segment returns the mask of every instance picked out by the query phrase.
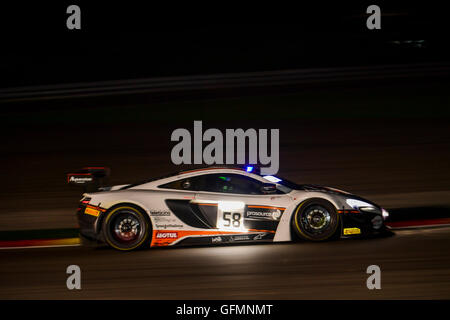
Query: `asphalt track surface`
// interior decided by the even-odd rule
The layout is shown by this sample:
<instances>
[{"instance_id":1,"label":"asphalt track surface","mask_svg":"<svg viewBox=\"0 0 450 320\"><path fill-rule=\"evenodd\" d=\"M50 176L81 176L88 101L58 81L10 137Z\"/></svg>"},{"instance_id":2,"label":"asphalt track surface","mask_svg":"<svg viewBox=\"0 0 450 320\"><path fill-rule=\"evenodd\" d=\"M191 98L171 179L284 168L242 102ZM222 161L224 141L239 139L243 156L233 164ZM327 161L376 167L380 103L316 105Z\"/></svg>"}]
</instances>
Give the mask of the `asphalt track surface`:
<instances>
[{"instance_id":1,"label":"asphalt track surface","mask_svg":"<svg viewBox=\"0 0 450 320\"><path fill-rule=\"evenodd\" d=\"M103 248L72 247L4 250L0 252L0 299L450 299L450 257L447 253L450 246L450 228L429 228L431 229L397 231L395 236L361 240L343 240L325 243L293 243L154 249L125 253ZM82 290L71 290L66 289L66 267L72 264L80 265L81 273ZM381 267L381 290L367 290L367 266L376 264Z\"/></svg>"}]
</instances>

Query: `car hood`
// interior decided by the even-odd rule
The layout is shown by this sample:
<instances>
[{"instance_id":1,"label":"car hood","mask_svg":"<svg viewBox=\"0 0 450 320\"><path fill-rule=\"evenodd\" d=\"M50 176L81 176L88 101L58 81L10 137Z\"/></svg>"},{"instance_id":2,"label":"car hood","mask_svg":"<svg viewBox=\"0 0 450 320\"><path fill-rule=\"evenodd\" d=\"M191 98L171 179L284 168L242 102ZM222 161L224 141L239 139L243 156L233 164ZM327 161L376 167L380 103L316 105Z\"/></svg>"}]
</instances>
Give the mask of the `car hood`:
<instances>
[{"instance_id":1,"label":"car hood","mask_svg":"<svg viewBox=\"0 0 450 320\"><path fill-rule=\"evenodd\" d=\"M371 201L359 196L346 191L345 191L331 187L318 185L309 184L306 184L299 186L300 188L296 190L298 190L306 192L319 192L333 195L338 196L343 199L349 199L347 198L353 199L360 200L368 203L376 207L381 208L379 205Z\"/></svg>"}]
</instances>

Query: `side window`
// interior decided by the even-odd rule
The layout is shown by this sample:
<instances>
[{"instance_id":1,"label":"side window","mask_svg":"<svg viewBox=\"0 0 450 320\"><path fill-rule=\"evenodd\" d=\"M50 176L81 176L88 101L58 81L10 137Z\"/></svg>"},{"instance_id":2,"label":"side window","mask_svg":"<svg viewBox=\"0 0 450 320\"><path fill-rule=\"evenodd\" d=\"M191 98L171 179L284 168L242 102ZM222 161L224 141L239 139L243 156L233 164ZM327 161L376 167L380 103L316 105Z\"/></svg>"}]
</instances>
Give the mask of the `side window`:
<instances>
[{"instance_id":1,"label":"side window","mask_svg":"<svg viewBox=\"0 0 450 320\"><path fill-rule=\"evenodd\" d=\"M182 190L197 191L202 189L202 187L205 183L205 176L197 176L195 177L187 178L174 181L166 184L160 185L159 184L158 188L171 189Z\"/></svg>"},{"instance_id":2,"label":"side window","mask_svg":"<svg viewBox=\"0 0 450 320\"><path fill-rule=\"evenodd\" d=\"M267 194L262 191L263 183L259 181L243 175L235 174L207 174L205 175L197 176L178 180L158 186L158 188L181 190L227 193L237 194L260 195ZM277 194L283 194L284 192L277 190Z\"/></svg>"},{"instance_id":3,"label":"side window","mask_svg":"<svg viewBox=\"0 0 450 320\"><path fill-rule=\"evenodd\" d=\"M216 192L224 193L245 194L250 194L257 195L264 194L261 190L263 183L253 179L246 176L235 174L212 174L206 175L205 184L201 186L201 191Z\"/></svg>"}]
</instances>

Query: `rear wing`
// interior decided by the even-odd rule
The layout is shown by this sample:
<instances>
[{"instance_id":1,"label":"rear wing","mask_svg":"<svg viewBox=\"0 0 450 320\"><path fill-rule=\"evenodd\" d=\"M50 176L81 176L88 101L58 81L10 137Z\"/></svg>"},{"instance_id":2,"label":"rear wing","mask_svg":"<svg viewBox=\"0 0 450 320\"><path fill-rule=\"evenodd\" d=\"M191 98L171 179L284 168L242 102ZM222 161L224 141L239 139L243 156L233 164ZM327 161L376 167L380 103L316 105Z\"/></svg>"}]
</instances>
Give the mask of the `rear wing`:
<instances>
[{"instance_id":1,"label":"rear wing","mask_svg":"<svg viewBox=\"0 0 450 320\"><path fill-rule=\"evenodd\" d=\"M100 188L103 187L106 181L110 174L110 169L105 167L85 167L72 173L67 173L67 183L70 185L83 187L84 192L94 192L99 191Z\"/></svg>"}]
</instances>

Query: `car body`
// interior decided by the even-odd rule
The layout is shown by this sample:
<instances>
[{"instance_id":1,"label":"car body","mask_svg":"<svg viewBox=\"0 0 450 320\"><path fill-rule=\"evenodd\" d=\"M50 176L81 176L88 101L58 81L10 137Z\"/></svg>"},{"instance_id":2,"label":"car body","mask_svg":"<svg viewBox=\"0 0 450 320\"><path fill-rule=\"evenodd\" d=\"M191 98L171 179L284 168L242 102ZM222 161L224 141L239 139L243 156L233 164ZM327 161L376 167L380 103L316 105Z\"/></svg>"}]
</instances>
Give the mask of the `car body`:
<instances>
[{"instance_id":1,"label":"car body","mask_svg":"<svg viewBox=\"0 0 450 320\"><path fill-rule=\"evenodd\" d=\"M261 176L251 167L243 168L210 167L186 171L158 179L149 180L143 183L102 188L97 192L85 193L81 199L77 214L82 238L106 243L119 250L131 250L144 246L157 247L166 246L199 245L251 242L280 242L300 239L320 241L343 237L357 237L384 232L385 228L384 221L388 215L387 211L375 204L352 194L334 188L311 185L299 185L274 176Z\"/></svg>"}]
</instances>

